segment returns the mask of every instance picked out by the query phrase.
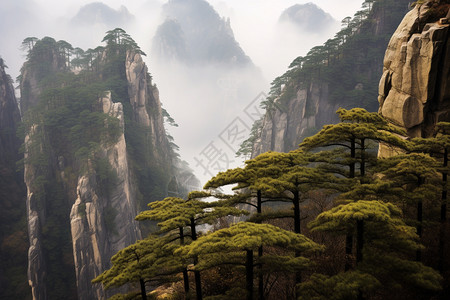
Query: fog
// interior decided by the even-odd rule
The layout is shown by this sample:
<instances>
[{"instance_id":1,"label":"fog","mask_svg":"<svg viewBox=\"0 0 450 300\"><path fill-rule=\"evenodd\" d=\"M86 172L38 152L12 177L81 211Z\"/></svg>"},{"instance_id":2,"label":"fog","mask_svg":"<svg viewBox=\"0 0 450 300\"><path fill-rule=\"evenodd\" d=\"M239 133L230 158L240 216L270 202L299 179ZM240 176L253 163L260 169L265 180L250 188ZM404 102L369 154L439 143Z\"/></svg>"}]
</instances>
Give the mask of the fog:
<instances>
[{"instance_id":1,"label":"fog","mask_svg":"<svg viewBox=\"0 0 450 300\"><path fill-rule=\"evenodd\" d=\"M212 0L208 1L222 18L229 19L235 39L253 64L229 69L228 61L197 64L191 64L185 61L159 59L151 55L152 41L157 29L166 19L160 7L168 1L150 0L106 0L101 2L109 7L97 14L77 15L81 7L94 2L87 0L1 0L2 16L0 20L0 55L9 67L8 71L13 78L17 76L26 54L20 50L22 39L32 36L40 38L47 36L68 41L75 47L94 48L99 45L106 31L120 26L131 35L148 56L144 58L159 89L162 104L180 126L167 128L180 148L181 158L189 163L203 183L219 171L242 164L243 158L236 158L234 154L239 144L247 137L253 121L263 112L259 110L259 104L273 79L284 73L292 60L307 53L309 49L324 42L339 30L341 21L344 17L353 15L360 7L363 0L349 0L344 2L332 0L312 0L308 1L282 0ZM294 24L279 22L280 15L291 5L312 2L337 21L319 32L303 30Z\"/></svg>"}]
</instances>

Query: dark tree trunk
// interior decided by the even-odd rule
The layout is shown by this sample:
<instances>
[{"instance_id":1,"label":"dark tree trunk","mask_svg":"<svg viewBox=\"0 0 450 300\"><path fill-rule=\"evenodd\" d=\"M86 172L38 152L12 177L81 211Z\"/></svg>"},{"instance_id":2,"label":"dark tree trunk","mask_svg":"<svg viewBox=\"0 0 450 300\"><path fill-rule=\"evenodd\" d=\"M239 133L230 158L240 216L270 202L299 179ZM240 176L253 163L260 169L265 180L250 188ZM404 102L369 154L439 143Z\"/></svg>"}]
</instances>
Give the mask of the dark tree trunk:
<instances>
[{"instance_id":1,"label":"dark tree trunk","mask_svg":"<svg viewBox=\"0 0 450 300\"><path fill-rule=\"evenodd\" d=\"M365 154L365 140L363 137L361 140L361 155L360 172L360 176L363 177L365 176L365 159L366 161Z\"/></svg>"},{"instance_id":2,"label":"dark tree trunk","mask_svg":"<svg viewBox=\"0 0 450 300\"><path fill-rule=\"evenodd\" d=\"M420 239L422 238L422 229L423 211L423 204L421 200L419 200L417 204L417 233ZM420 262L422 258L422 252L419 248L416 253L416 261Z\"/></svg>"},{"instance_id":3,"label":"dark tree trunk","mask_svg":"<svg viewBox=\"0 0 450 300\"><path fill-rule=\"evenodd\" d=\"M362 254L364 243L364 237L363 239L364 233L364 221L362 220L357 220L357 231L356 250L356 263L358 264L362 262L363 258L363 252ZM362 294L361 290L359 290L357 299L359 300L363 300L364 298Z\"/></svg>"},{"instance_id":4,"label":"dark tree trunk","mask_svg":"<svg viewBox=\"0 0 450 300\"><path fill-rule=\"evenodd\" d=\"M200 271L196 270L195 269L194 273L196 289L196 299L198 300L202 300L202 293L201 282L201 278ZM194 257L194 264L195 266L198 262L198 258L196 257Z\"/></svg>"},{"instance_id":5,"label":"dark tree trunk","mask_svg":"<svg viewBox=\"0 0 450 300\"><path fill-rule=\"evenodd\" d=\"M357 220L357 231L356 254L356 258L357 264L361 262L363 258L363 254L362 253L364 241L363 237L364 233L364 221L362 220Z\"/></svg>"},{"instance_id":6,"label":"dark tree trunk","mask_svg":"<svg viewBox=\"0 0 450 300\"><path fill-rule=\"evenodd\" d=\"M351 154L351 158L353 161L356 157L356 145L355 140L353 137L351 140L351 150L350 148ZM349 166L349 176L350 178L354 178L355 176L355 163L356 162L352 161Z\"/></svg>"},{"instance_id":7,"label":"dark tree trunk","mask_svg":"<svg viewBox=\"0 0 450 300\"><path fill-rule=\"evenodd\" d=\"M198 300L202 300L202 296L201 279L200 271L195 270L194 273L196 289L196 299ZM191 225L190 223L191 231L191 235L193 241L197 240L197 238L195 222L194 218L191 218ZM195 266L198 262L198 258L196 257L194 257L194 264Z\"/></svg>"},{"instance_id":8,"label":"dark tree trunk","mask_svg":"<svg viewBox=\"0 0 450 300\"><path fill-rule=\"evenodd\" d=\"M353 240L353 236L351 233L347 233L346 237L345 248L345 271L349 271L352 267L352 261L351 256L352 258ZM355 140L353 137L351 140L351 150L350 148L351 154L351 158L353 161L356 157L356 145ZM349 166L349 178L355 178L355 162L352 162Z\"/></svg>"},{"instance_id":9,"label":"dark tree trunk","mask_svg":"<svg viewBox=\"0 0 450 300\"><path fill-rule=\"evenodd\" d=\"M246 282L247 296L247 300L253 300L253 276L254 278L253 269L253 250L247 250L246 261Z\"/></svg>"},{"instance_id":10,"label":"dark tree trunk","mask_svg":"<svg viewBox=\"0 0 450 300\"><path fill-rule=\"evenodd\" d=\"M145 285L145 283L143 279L141 279L139 280L140 284L141 292L141 296L143 300L147 300L146 290Z\"/></svg>"},{"instance_id":11,"label":"dark tree trunk","mask_svg":"<svg viewBox=\"0 0 450 300\"><path fill-rule=\"evenodd\" d=\"M300 191L296 190L292 193L294 194L293 200L294 210L294 229L295 233L300 234L301 232L301 218L300 203L300 199L299 192ZM295 281L296 285L300 283L301 283L302 279L301 272L299 271L295 273ZM295 251L295 257L299 257L300 256L300 252L299 251ZM297 299L300 295L299 296L298 291L296 288L296 297Z\"/></svg>"},{"instance_id":12,"label":"dark tree trunk","mask_svg":"<svg viewBox=\"0 0 450 300\"><path fill-rule=\"evenodd\" d=\"M443 187L441 199L440 226L439 250L439 271L442 273L446 271L445 250L445 231L446 227L447 195L447 174L445 170L442 174ZM444 161L443 165L444 169L448 166L448 150L444 148Z\"/></svg>"},{"instance_id":13,"label":"dark tree trunk","mask_svg":"<svg viewBox=\"0 0 450 300\"><path fill-rule=\"evenodd\" d=\"M258 299L260 300L264 300L264 285L262 269L262 265L260 264L259 263L258 285ZM260 259L263 255L263 248L261 245L258 249L258 256Z\"/></svg>"},{"instance_id":14,"label":"dark tree trunk","mask_svg":"<svg viewBox=\"0 0 450 300\"><path fill-rule=\"evenodd\" d=\"M262 265L260 264L259 263L258 270L259 268L258 277L258 296L260 300L264 300L264 286L262 269ZM257 213L260 214L262 213L262 194L260 190L258 190L257 193ZM260 262L263 255L263 248L261 245L258 249L258 256ZM259 220L258 223L262 223Z\"/></svg>"},{"instance_id":15,"label":"dark tree trunk","mask_svg":"<svg viewBox=\"0 0 450 300\"><path fill-rule=\"evenodd\" d=\"M300 208L300 201L299 192L300 191L296 190L293 192L294 196L293 200L294 210L294 231L299 234L301 233L301 229Z\"/></svg>"},{"instance_id":16,"label":"dark tree trunk","mask_svg":"<svg viewBox=\"0 0 450 300\"><path fill-rule=\"evenodd\" d=\"M349 233L346 235L345 252L345 271L347 271L351 269L352 267L352 261L351 256L352 258L353 239L353 235Z\"/></svg>"},{"instance_id":17,"label":"dark tree trunk","mask_svg":"<svg viewBox=\"0 0 450 300\"><path fill-rule=\"evenodd\" d=\"M187 268L184 268L182 272L183 274L184 289L185 293L185 298L187 299L191 298L189 296L189 288L190 290L189 284L189 280ZM183 227L179 227L180 243L182 245L184 245L184 232Z\"/></svg>"}]
</instances>

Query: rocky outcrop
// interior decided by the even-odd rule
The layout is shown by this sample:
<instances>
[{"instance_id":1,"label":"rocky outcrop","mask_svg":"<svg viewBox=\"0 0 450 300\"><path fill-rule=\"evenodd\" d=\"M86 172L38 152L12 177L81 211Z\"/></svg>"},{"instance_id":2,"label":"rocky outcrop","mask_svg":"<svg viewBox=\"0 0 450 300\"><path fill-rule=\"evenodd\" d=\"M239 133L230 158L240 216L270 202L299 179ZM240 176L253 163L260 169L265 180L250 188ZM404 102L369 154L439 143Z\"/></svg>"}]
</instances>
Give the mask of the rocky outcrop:
<instances>
[{"instance_id":1,"label":"rocky outcrop","mask_svg":"<svg viewBox=\"0 0 450 300\"><path fill-rule=\"evenodd\" d=\"M299 89L294 97L288 101L286 105L275 102L276 109L272 112L265 115L263 121L263 125L261 129L261 134L254 144L252 152L253 157L268 151L287 152L298 147L298 144L306 137L318 131L323 125L336 122L337 118L335 112L339 107L330 103L328 99L328 88L327 84L317 85L319 84L312 84L306 89Z\"/></svg>"},{"instance_id":2,"label":"rocky outcrop","mask_svg":"<svg viewBox=\"0 0 450 300\"><path fill-rule=\"evenodd\" d=\"M167 194L167 186L173 170L172 162L173 154L165 131L161 105L157 88L152 83L147 68L140 55L132 51L110 52L106 49L96 62L97 70L85 70L100 83L112 76L123 79L121 83L129 88L116 92L123 99L112 99L110 91L96 100L101 91L97 91L99 85L76 86L86 93L71 95L67 93L56 94L52 97L46 97L48 90L63 90L70 85L65 78L76 81L84 75L72 74L66 64L58 64L61 55L53 51L56 42L52 39L38 41L30 55L31 59L25 64L22 73L21 89L27 135L25 139L25 179L28 195L27 200L28 228L30 245L28 253L29 266L28 277L34 299L106 299L109 295L100 284L92 285L91 280L110 267L110 259L115 253L141 238L141 228L134 219L140 209L154 197L159 200ZM115 69L121 74L101 74L102 65L122 64ZM110 58L115 55L123 55L119 61ZM50 47L41 48L48 41ZM74 118L68 123L60 118L67 119ZM80 104L68 107L75 102ZM155 187L160 188L156 194Z\"/></svg>"},{"instance_id":3,"label":"rocky outcrop","mask_svg":"<svg viewBox=\"0 0 450 300\"><path fill-rule=\"evenodd\" d=\"M110 266L110 257L125 247L134 242L141 237L137 222L133 219L137 215L136 202L133 194L130 180L124 131L124 115L121 103L113 103L110 93L105 97L101 99L103 112L119 119L122 131L120 136L115 144L102 147L100 156L105 157L116 174L117 178L113 188L105 195L98 192L97 175L93 172L79 177L77 188L77 198L71 210L70 219L75 267L77 279L78 299L105 299L105 293L100 285L92 285L90 281Z\"/></svg>"},{"instance_id":4,"label":"rocky outcrop","mask_svg":"<svg viewBox=\"0 0 450 300\"><path fill-rule=\"evenodd\" d=\"M150 132L152 149L154 149L153 155L156 160L171 164L169 154L173 151L170 149L165 130L161 103L159 97L159 92L156 86L152 84L152 80L147 67L142 58L141 55L132 51L127 51L125 66L126 70L126 76L128 84L128 93L133 110L133 117L135 122L141 126L149 128Z\"/></svg>"},{"instance_id":5,"label":"rocky outcrop","mask_svg":"<svg viewBox=\"0 0 450 300\"><path fill-rule=\"evenodd\" d=\"M362 11L367 14L362 21L355 16L348 28L344 28L322 46L315 47L305 56L300 56L295 59L287 72L273 81L271 90L266 102L271 104L267 106L272 108L264 116L259 132L260 136L253 141L252 157L269 150L286 152L296 149L298 145L304 138L314 134L321 129L323 125L339 122L336 111L339 107L347 108L360 107L375 112L378 108L377 98L379 78L382 74L381 64L387 43L403 17L409 6L406 0L397 1L375 1L371 7L371 11ZM354 26L351 34L346 33L351 26ZM344 39L338 38L345 35Z\"/></svg>"},{"instance_id":6,"label":"rocky outcrop","mask_svg":"<svg viewBox=\"0 0 450 300\"><path fill-rule=\"evenodd\" d=\"M16 134L17 129L20 122L20 114L14 91L14 88L12 84L13 81L10 76L6 74L3 59L0 58L0 132L0 163L6 163L18 158L17 150L21 143L17 137Z\"/></svg>"},{"instance_id":7,"label":"rocky outcrop","mask_svg":"<svg viewBox=\"0 0 450 300\"><path fill-rule=\"evenodd\" d=\"M22 143L16 134L20 123L20 114L12 83L13 81L9 75L4 71L6 67L2 58L0 58L0 255L1 259L0 264L0 299L29 298L30 290L26 285L27 261L26 262L28 244L26 237L26 224L22 221L26 216L25 199L26 191L23 182L23 176L21 172L17 172L17 162L23 157L18 151Z\"/></svg>"},{"instance_id":8,"label":"rocky outcrop","mask_svg":"<svg viewBox=\"0 0 450 300\"><path fill-rule=\"evenodd\" d=\"M429 137L433 132L434 126L438 121L450 121L450 45L449 41L450 31L448 20L445 16L450 4L440 4L436 1L429 1L421 6L416 5L405 17L392 37L385 54L383 75L379 87L379 93L380 113L393 123L405 129L410 137Z\"/></svg>"}]
</instances>

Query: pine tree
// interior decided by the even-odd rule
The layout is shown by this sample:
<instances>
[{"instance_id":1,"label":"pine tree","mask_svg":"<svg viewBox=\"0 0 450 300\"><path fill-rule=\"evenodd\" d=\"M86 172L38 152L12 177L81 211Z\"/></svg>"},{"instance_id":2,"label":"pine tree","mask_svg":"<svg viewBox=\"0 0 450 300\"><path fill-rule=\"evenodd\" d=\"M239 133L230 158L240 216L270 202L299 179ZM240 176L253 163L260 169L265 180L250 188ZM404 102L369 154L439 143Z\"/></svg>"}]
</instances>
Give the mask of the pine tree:
<instances>
[{"instance_id":1,"label":"pine tree","mask_svg":"<svg viewBox=\"0 0 450 300\"><path fill-rule=\"evenodd\" d=\"M450 146L450 123L446 122L438 122L436 125L433 137L425 138L415 138L411 140L412 144L412 151L416 152L417 151L427 153L433 157L440 160L441 166L438 170L442 175L442 189L441 196L440 219L439 255L439 269L442 273L446 270L445 249L445 237L447 218L447 196L448 172L449 174L448 166Z\"/></svg>"},{"instance_id":2,"label":"pine tree","mask_svg":"<svg viewBox=\"0 0 450 300\"><path fill-rule=\"evenodd\" d=\"M332 147L333 149L327 152L321 151L312 158L316 163L321 163L319 167L325 170L350 179L357 179L344 186L347 191L351 191L356 184L363 183L367 180L366 171L369 164L376 162L376 152L367 148L370 141L380 142L392 147L407 148L407 143L397 135L405 135L404 131L392 125L380 115L376 113L371 113L361 108L355 108L348 110L340 108L337 112L340 118L341 123L326 126L314 136L305 139L300 145L300 149L311 150L321 149L325 147ZM353 235L346 235L346 258L345 269L349 271L351 264L351 258L353 251ZM355 170L359 165L359 173Z\"/></svg>"},{"instance_id":3,"label":"pine tree","mask_svg":"<svg viewBox=\"0 0 450 300\"><path fill-rule=\"evenodd\" d=\"M322 250L320 246L304 236L280 228L269 224L257 224L249 222L242 222L228 228L222 229L207 235L201 237L197 240L175 252L191 257L199 256L199 261L195 268L201 270L228 264L240 266L245 266L247 299L253 300L253 292L254 266L260 264L263 266L263 271L284 270L296 271L305 269L311 264L310 260L304 257L295 257L291 255L280 256L272 255L266 255L255 260L253 252L263 246L277 246L287 250L296 251L306 254Z\"/></svg>"},{"instance_id":4,"label":"pine tree","mask_svg":"<svg viewBox=\"0 0 450 300\"><path fill-rule=\"evenodd\" d=\"M422 238L423 228L423 204L426 199L431 205L437 204L440 190L435 187L439 185L439 176L437 170L437 161L426 154L411 153L407 154L399 155L380 160L378 168L385 177L383 179L390 182L390 186L389 190L397 192L388 194L389 200L397 203L403 207L405 211L411 206L416 207L416 227L419 238ZM422 251L418 249L416 257L417 261L421 261Z\"/></svg>"},{"instance_id":5,"label":"pine tree","mask_svg":"<svg viewBox=\"0 0 450 300\"><path fill-rule=\"evenodd\" d=\"M178 280L175 275L181 272L184 266L180 257L172 254L178 246L174 244L166 237L159 237L155 235L149 235L146 239L137 241L137 242L121 250L111 258L112 267L93 279L91 283L102 283L105 289L122 286L130 283L139 282L140 288L140 294L143 299L147 299L146 283L160 284Z\"/></svg>"},{"instance_id":6,"label":"pine tree","mask_svg":"<svg viewBox=\"0 0 450 300\"><path fill-rule=\"evenodd\" d=\"M227 206L225 202L221 201L209 202L204 202L195 198L203 197L207 194L200 192L191 192L190 199L186 200L176 197L168 197L162 200L149 203L148 205L151 209L140 213L135 220L152 220L161 221L157 224L160 228L161 232L168 233L175 231L176 236L171 239L179 239L182 246L185 242L185 237L189 236L193 241L197 240L197 233L196 226L203 224L213 224L218 218L230 215L240 215L246 213L233 207ZM200 271L194 271L197 299L202 299L201 280ZM189 292L189 286L186 268L183 272L185 289L187 295ZM189 227L190 231L188 235L184 231L184 227ZM197 264L197 258L193 256L194 264Z\"/></svg>"},{"instance_id":7,"label":"pine tree","mask_svg":"<svg viewBox=\"0 0 450 300\"><path fill-rule=\"evenodd\" d=\"M355 268L350 271L330 277L317 274L313 275L310 280L300 285L301 299L361 299L363 295L372 293L382 287L396 289L402 287L407 288L412 287L424 290L437 291L441 288L440 283L442 279L437 272L419 262L412 261L407 259L411 252L422 248L414 228L404 223L401 210L393 204L374 200L370 201L362 200L356 202L352 201L334 208L321 214L309 225L313 231L324 231L344 234L349 231L357 236L357 263Z\"/></svg>"}]
</instances>

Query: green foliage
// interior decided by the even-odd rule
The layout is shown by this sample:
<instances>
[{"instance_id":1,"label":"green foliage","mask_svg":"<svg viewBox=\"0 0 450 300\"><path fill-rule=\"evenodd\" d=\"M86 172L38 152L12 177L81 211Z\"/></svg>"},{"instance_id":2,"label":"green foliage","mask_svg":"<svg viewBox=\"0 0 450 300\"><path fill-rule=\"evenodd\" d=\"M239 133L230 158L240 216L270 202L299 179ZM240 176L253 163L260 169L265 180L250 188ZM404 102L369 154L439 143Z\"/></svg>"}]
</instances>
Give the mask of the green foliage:
<instances>
[{"instance_id":1,"label":"green foliage","mask_svg":"<svg viewBox=\"0 0 450 300\"><path fill-rule=\"evenodd\" d=\"M101 274L91 281L94 283L102 283L104 288L108 289L114 287L119 287L129 283L138 282L142 279L146 282L152 282L158 284L169 282L176 280L175 274L181 272L184 267L179 256L173 255L174 250L179 246L169 242L166 238L162 238L154 235L149 235L146 239L140 240L133 244L121 250L111 258L112 267Z\"/></svg>"},{"instance_id":2,"label":"green foliage","mask_svg":"<svg viewBox=\"0 0 450 300\"><path fill-rule=\"evenodd\" d=\"M280 228L269 224L258 224L247 222L240 222L228 228L222 229L201 237L192 243L177 250L174 252L190 257L199 255L200 259L196 267L198 269L204 269L223 264L245 265L245 250L251 250L256 251L261 246L277 246L287 250L296 250L306 254L320 251L322 247L304 236ZM280 267L284 264L288 265L294 269L303 269L309 265L309 260L303 257L297 257L291 256L286 258L275 256L271 257L265 256L266 264L272 261L273 265Z\"/></svg>"},{"instance_id":3,"label":"green foliage","mask_svg":"<svg viewBox=\"0 0 450 300\"><path fill-rule=\"evenodd\" d=\"M245 212L230 206L225 206L226 203L218 201L214 202L205 202L195 199L186 200L175 197L168 197L162 200L152 202L147 205L152 209L139 213L135 220L155 220L160 221L158 225L164 233L181 227L190 226L193 220L195 225L206 224L213 224L218 218L230 215L238 216L244 214Z\"/></svg>"},{"instance_id":4,"label":"green foliage","mask_svg":"<svg viewBox=\"0 0 450 300\"><path fill-rule=\"evenodd\" d=\"M358 299L359 292L370 295L376 289L381 288L381 283L371 275L357 271L349 271L351 272L340 273L337 275L331 277L320 274L313 274L309 281L302 283L299 287L300 295L299 300L345 300Z\"/></svg>"},{"instance_id":5,"label":"green foliage","mask_svg":"<svg viewBox=\"0 0 450 300\"><path fill-rule=\"evenodd\" d=\"M441 289L441 283L442 278L437 271L425 266L419 262L414 262L404 257L424 247L418 243L418 237L414 228L405 224L401 210L393 204L380 201L368 201L360 200L335 207L321 214L309 225L313 230L328 231L339 233L352 232L356 235L356 221L364 221L364 245L362 262L357 265L357 270L368 274L387 286L394 287L403 286L407 288L413 286L434 291Z\"/></svg>"},{"instance_id":6,"label":"green foliage","mask_svg":"<svg viewBox=\"0 0 450 300\"><path fill-rule=\"evenodd\" d=\"M237 157L242 157L247 158L251 156L253 150L253 146L258 138L260 137L261 132L263 123L263 119L262 118L260 119L255 121L252 126L249 138L242 142L236 154Z\"/></svg>"}]
</instances>

